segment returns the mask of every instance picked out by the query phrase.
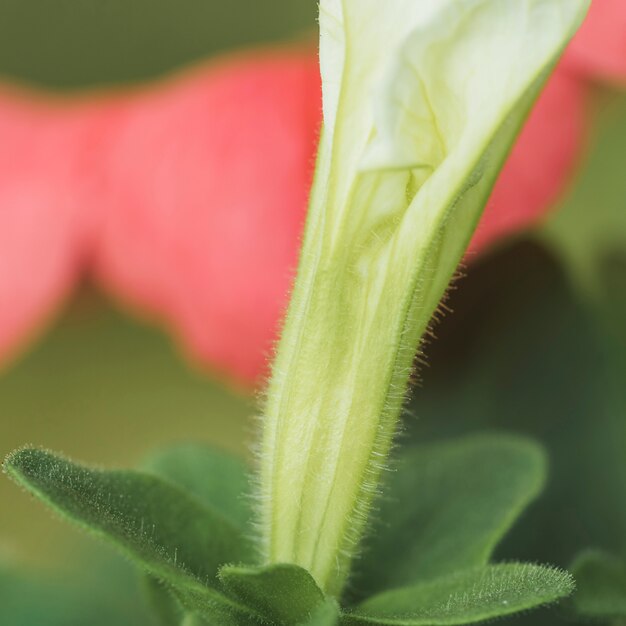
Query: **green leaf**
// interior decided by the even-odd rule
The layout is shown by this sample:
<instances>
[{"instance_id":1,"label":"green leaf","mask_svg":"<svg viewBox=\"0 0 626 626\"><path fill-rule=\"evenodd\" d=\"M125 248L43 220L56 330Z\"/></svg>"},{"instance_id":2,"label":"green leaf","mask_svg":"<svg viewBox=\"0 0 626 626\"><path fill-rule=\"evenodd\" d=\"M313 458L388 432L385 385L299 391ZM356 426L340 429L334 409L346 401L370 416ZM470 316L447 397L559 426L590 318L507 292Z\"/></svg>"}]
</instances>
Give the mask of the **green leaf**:
<instances>
[{"instance_id":1,"label":"green leaf","mask_svg":"<svg viewBox=\"0 0 626 626\"><path fill-rule=\"evenodd\" d=\"M250 549L240 532L224 518L173 485L154 476L134 471L106 471L87 468L43 450L23 449L10 454L3 465L10 476L61 515L89 531L113 543L148 573L169 585L185 607L224 624L236 623L239 616L243 619L250 615L249 611L216 591L218 581L216 576L219 566L228 560L244 560L250 556Z\"/></svg>"},{"instance_id":2,"label":"green leaf","mask_svg":"<svg viewBox=\"0 0 626 626\"><path fill-rule=\"evenodd\" d=\"M209 446L195 443L187 443L174 445L152 453L141 466L144 470L157 475L170 481L199 499L210 508L217 510L232 523L242 530L248 526L252 518L248 469L241 458ZM162 618L163 624L178 624L176 601L168 589L154 581L147 581L147 588L150 592L150 599L155 610Z\"/></svg>"},{"instance_id":3,"label":"green leaf","mask_svg":"<svg viewBox=\"0 0 626 626\"><path fill-rule=\"evenodd\" d=\"M613 618L626 618L626 563L622 560L599 551L589 551L582 554L577 558L572 566L572 572L577 582L577 591L573 598L573 604L577 613L586 618L608 619Z\"/></svg>"},{"instance_id":4,"label":"green leaf","mask_svg":"<svg viewBox=\"0 0 626 626\"><path fill-rule=\"evenodd\" d=\"M546 476L546 458L541 448L526 438L500 435L482 435L451 442L424 445L413 448L402 454L385 490L385 497L363 558L355 574L353 587L364 597L382 589L430 579L459 570L487 563L495 547L522 511L541 489Z\"/></svg>"},{"instance_id":5,"label":"green leaf","mask_svg":"<svg viewBox=\"0 0 626 626\"><path fill-rule=\"evenodd\" d=\"M571 593L574 587L572 577L564 571L530 564L501 564L475 568L443 577L433 581L391 591L372 597L345 618L346 623L351 625L432 626L471 624L533 608L540 605L553 602Z\"/></svg>"},{"instance_id":6,"label":"green leaf","mask_svg":"<svg viewBox=\"0 0 626 626\"><path fill-rule=\"evenodd\" d=\"M312 617L316 608L324 602L324 595L308 572L298 566L289 564L280 564L264 567L253 568L227 565L220 570L219 576L226 589L272 623L288 626L306 621Z\"/></svg>"},{"instance_id":7,"label":"green leaf","mask_svg":"<svg viewBox=\"0 0 626 626\"><path fill-rule=\"evenodd\" d=\"M250 399L235 394L207 376L201 376L186 364L165 334L157 329L127 317L92 289L81 289L74 297L61 317L21 358L2 370L0 378L0 414L12 418L0 419L0 461L13 450L32 440L46 448L64 450L70 457L95 459L106 466L113 463L128 467L148 451L175 440L207 440L216 445L244 453L248 420L252 412ZM10 538L17 551L37 555L37 560L49 566L62 560L66 548L76 549L76 531L63 524L50 524L48 515L36 515L35 504L6 480L0 480L0 502L12 515L0 515L0 534Z\"/></svg>"},{"instance_id":8,"label":"green leaf","mask_svg":"<svg viewBox=\"0 0 626 626\"><path fill-rule=\"evenodd\" d=\"M240 533L222 517L172 485L156 477L134 471L106 471L87 468L43 450L33 449L22 449L10 455L4 464L10 476L58 512L87 529L115 543L156 577L166 576L171 572L188 574L215 585L217 571L223 562L247 559L250 554Z\"/></svg>"},{"instance_id":9,"label":"green leaf","mask_svg":"<svg viewBox=\"0 0 626 626\"><path fill-rule=\"evenodd\" d=\"M219 512L240 528L246 527L253 518L250 497L249 470L241 458L205 445L191 443L172 446L152 454L141 467L147 471L169 480L198 498L204 503Z\"/></svg>"},{"instance_id":10,"label":"green leaf","mask_svg":"<svg viewBox=\"0 0 626 626\"><path fill-rule=\"evenodd\" d=\"M324 602L315 609L308 620L302 622L301 626L335 626L339 624L340 612L337 602L332 598L326 598Z\"/></svg>"},{"instance_id":11,"label":"green leaf","mask_svg":"<svg viewBox=\"0 0 626 626\"><path fill-rule=\"evenodd\" d=\"M473 265L470 274L453 293L449 304L456 314L447 316L437 328L438 340L429 349L429 368L424 373L424 385L408 410L420 417L406 421L406 437L416 443L445 436L454 437L490 428L509 429L539 440L549 450L550 478L543 495L524 515L523 522L514 526L497 549L497 559L553 563L564 568L583 547L599 545L610 552L624 553L626 534L626 465L624 458L626 435L626 315L626 271L626 256L617 257L611 282L611 298L604 301L601 315L578 300L553 257L536 244L521 242ZM515 618L515 624L554 626L569 622L551 610L539 611L526 618ZM611 324L604 328L602 320L611 318Z\"/></svg>"},{"instance_id":12,"label":"green leaf","mask_svg":"<svg viewBox=\"0 0 626 626\"><path fill-rule=\"evenodd\" d=\"M189 613L184 620L194 623L199 618L206 620L210 625L229 626L255 626L263 622L262 618L246 607L202 585L185 583L174 586L173 590L183 606Z\"/></svg>"}]
</instances>

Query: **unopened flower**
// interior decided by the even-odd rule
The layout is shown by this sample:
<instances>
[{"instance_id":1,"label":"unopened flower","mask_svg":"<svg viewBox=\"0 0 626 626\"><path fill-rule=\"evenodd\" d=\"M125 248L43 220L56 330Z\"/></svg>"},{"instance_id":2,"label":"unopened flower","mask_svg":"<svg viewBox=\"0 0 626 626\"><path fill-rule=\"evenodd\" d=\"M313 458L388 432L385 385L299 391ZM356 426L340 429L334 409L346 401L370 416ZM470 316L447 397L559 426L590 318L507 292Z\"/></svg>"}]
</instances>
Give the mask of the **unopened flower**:
<instances>
[{"instance_id":1,"label":"unopened flower","mask_svg":"<svg viewBox=\"0 0 626 626\"><path fill-rule=\"evenodd\" d=\"M263 539L268 563L293 562L309 570L323 590L338 596L345 582L352 557L364 529L397 424L418 345L467 246L504 161L543 84L585 15L589 0L387 0L322 0L320 7L320 51L324 121L297 280L275 360L265 408L260 477Z\"/></svg>"}]
</instances>

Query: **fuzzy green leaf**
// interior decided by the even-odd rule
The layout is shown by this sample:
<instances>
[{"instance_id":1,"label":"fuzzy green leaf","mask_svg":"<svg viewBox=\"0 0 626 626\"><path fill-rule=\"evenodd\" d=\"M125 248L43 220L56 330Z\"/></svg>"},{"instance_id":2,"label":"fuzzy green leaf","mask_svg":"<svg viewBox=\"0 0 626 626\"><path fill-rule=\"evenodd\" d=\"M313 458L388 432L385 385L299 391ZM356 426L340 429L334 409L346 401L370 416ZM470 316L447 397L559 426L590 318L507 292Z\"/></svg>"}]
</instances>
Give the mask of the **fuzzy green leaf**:
<instances>
[{"instance_id":1,"label":"fuzzy green leaf","mask_svg":"<svg viewBox=\"0 0 626 626\"><path fill-rule=\"evenodd\" d=\"M212 508L218 511L236 525L242 528L249 524L252 514L249 497L249 472L244 462L238 457L205 445L191 443L172 446L152 454L143 465L143 469L169 480L181 488L191 493Z\"/></svg>"},{"instance_id":2,"label":"fuzzy green leaf","mask_svg":"<svg viewBox=\"0 0 626 626\"><path fill-rule=\"evenodd\" d=\"M448 626L475 623L533 608L556 600L570 594L574 587L572 577L564 571L530 564L501 564L474 568L443 577L436 580L387 592L370 598L353 613L345 617L346 624L364 626L378 625L393 626Z\"/></svg>"},{"instance_id":3,"label":"fuzzy green leaf","mask_svg":"<svg viewBox=\"0 0 626 626\"><path fill-rule=\"evenodd\" d=\"M248 497L249 492L248 469L240 458L206 445L190 443L172 446L152 453L142 465L142 469L168 480L199 499L206 505L220 513L239 528L243 530L253 517ZM148 579L146 586L151 604L164 625L179 623L179 610L176 606L176 601L169 589L153 579Z\"/></svg>"},{"instance_id":4,"label":"fuzzy green leaf","mask_svg":"<svg viewBox=\"0 0 626 626\"><path fill-rule=\"evenodd\" d=\"M387 588L430 579L474 566L486 564L495 547L522 511L541 489L545 479L546 469L545 455L539 446L524 438L494 435L482 435L451 442L425 445L413 448L402 455L385 491L385 498L378 517L381 521L373 530L367 551L356 573L353 586L362 597Z\"/></svg>"},{"instance_id":5,"label":"fuzzy green leaf","mask_svg":"<svg viewBox=\"0 0 626 626\"><path fill-rule=\"evenodd\" d=\"M299 623L311 618L316 608L324 602L324 595L308 572L298 566L289 564L278 564L265 567L253 568L227 565L220 570L219 577L225 588L237 598L273 623L288 626Z\"/></svg>"},{"instance_id":6,"label":"fuzzy green leaf","mask_svg":"<svg viewBox=\"0 0 626 626\"><path fill-rule=\"evenodd\" d=\"M250 556L240 533L222 517L172 485L156 477L134 471L106 471L87 468L43 450L23 448L7 457L5 466L10 476L59 513L91 531L115 543L156 577L166 577L170 572L185 573L211 584L217 584L216 576L219 566L225 562L245 559Z\"/></svg>"},{"instance_id":7,"label":"fuzzy green leaf","mask_svg":"<svg viewBox=\"0 0 626 626\"><path fill-rule=\"evenodd\" d=\"M262 618L246 607L202 585L183 584L173 588L175 594L179 599L182 605L189 613L181 625L185 626L188 621L194 623L204 620L210 625L229 626L256 626L263 622Z\"/></svg>"},{"instance_id":8,"label":"fuzzy green leaf","mask_svg":"<svg viewBox=\"0 0 626 626\"><path fill-rule=\"evenodd\" d=\"M626 618L626 563L622 560L599 551L589 551L579 555L571 568L577 584L577 591L573 599L574 608L579 615L588 618L606 619L615 618Z\"/></svg>"},{"instance_id":9,"label":"fuzzy green leaf","mask_svg":"<svg viewBox=\"0 0 626 626\"><path fill-rule=\"evenodd\" d=\"M223 517L173 485L154 476L133 471L106 471L87 468L43 450L25 449L12 453L5 462L4 468L13 479L61 515L85 529L113 543L149 574L165 582L188 610L195 611L222 624L239 624L238 618L245 620L251 612L217 592L217 570L225 561L244 560L250 556L250 550L239 531Z\"/></svg>"},{"instance_id":10,"label":"fuzzy green leaf","mask_svg":"<svg viewBox=\"0 0 626 626\"><path fill-rule=\"evenodd\" d=\"M340 612L337 602L332 598L325 598L327 599L314 610L308 620L302 622L300 626L335 626L339 624Z\"/></svg>"}]
</instances>

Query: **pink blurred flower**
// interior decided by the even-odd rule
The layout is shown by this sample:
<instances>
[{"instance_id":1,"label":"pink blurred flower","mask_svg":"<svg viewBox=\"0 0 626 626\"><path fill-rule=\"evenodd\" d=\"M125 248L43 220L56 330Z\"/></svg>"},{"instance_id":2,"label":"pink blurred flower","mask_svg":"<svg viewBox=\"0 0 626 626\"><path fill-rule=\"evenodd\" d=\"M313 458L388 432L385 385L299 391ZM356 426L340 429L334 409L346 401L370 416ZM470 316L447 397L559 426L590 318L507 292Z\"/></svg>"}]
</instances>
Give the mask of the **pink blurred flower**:
<instances>
[{"instance_id":1,"label":"pink blurred flower","mask_svg":"<svg viewBox=\"0 0 626 626\"><path fill-rule=\"evenodd\" d=\"M621 85L626 85L626 0L593 0L588 17L568 49L565 60L570 65L582 75L593 79L602 80Z\"/></svg>"},{"instance_id":2,"label":"pink blurred flower","mask_svg":"<svg viewBox=\"0 0 626 626\"><path fill-rule=\"evenodd\" d=\"M89 272L111 295L172 327L193 355L230 379L249 386L264 374L267 360L287 298L296 263L320 119L320 90L316 57L311 51L283 50L231 57L147 89L64 101L8 91L0 94L0 353L4 359L49 318L80 278ZM501 176L470 248L475 252L537 220L553 204L570 179L581 152L585 130L585 97L589 75L625 79L626 3L621 0L595 0L589 21L569 50L533 112Z\"/></svg>"},{"instance_id":3,"label":"pink blurred flower","mask_svg":"<svg viewBox=\"0 0 626 626\"><path fill-rule=\"evenodd\" d=\"M298 243L304 217L319 124L320 90L316 56L309 50L293 49L229 57L152 87L134 92L65 100L6 90L0 96L0 354L4 360L49 318L80 277L88 273L115 296L171 325L194 355L231 379L250 385L264 369L275 328L283 310L297 258Z\"/></svg>"}]
</instances>

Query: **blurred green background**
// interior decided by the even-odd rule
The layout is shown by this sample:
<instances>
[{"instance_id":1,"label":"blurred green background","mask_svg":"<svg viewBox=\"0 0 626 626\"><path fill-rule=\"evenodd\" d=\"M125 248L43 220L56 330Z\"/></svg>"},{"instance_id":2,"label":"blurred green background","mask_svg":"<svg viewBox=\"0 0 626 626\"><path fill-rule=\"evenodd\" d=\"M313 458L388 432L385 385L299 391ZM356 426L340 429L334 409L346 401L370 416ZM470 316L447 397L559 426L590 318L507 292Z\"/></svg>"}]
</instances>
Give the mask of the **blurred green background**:
<instances>
[{"instance_id":1,"label":"blurred green background","mask_svg":"<svg viewBox=\"0 0 626 626\"><path fill-rule=\"evenodd\" d=\"M404 443L487 429L527 433L542 441L551 453L551 478L545 495L525 516L500 551L500 557L549 561L566 567L578 549L595 546L626 553L626 175L626 97L607 92L597 96L595 129L581 174L559 211L541 228L504 245L471 265L452 296L453 313L438 328L439 340L428 348L430 363L407 411ZM44 337L0 375L0 455L27 443L47 446L85 461L121 466L136 462L150 447L177 439L202 439L246 455L253 432L254 401L231 392L203 372L192 369L160 331L144 325L113 306L90 285L83 286ZM0 0L0 76L55 89L74 89L151 79L221 51L315 35L315 0ZM43 509L5 480L0 482L0 557L58 567L67 563L69 546L78 554L86 544L73 530L51 518ZM556 624L554 614L535 615L518 622Z\"/></svg>"},{"instance_id":2,"label":"blurred green background","mask_svg":"<svg viewBox=\"0 0 626 626\"><path fill-rule=\"evenodd\" d=\"M218 52L255 44L263 44L312 34L316 23L317 3L313 0L231 0L224 2L213 0L0 0L0 75L57 89L64 89L107 84L116 84L152 78Z\"/></svg>"}]
</instances>

